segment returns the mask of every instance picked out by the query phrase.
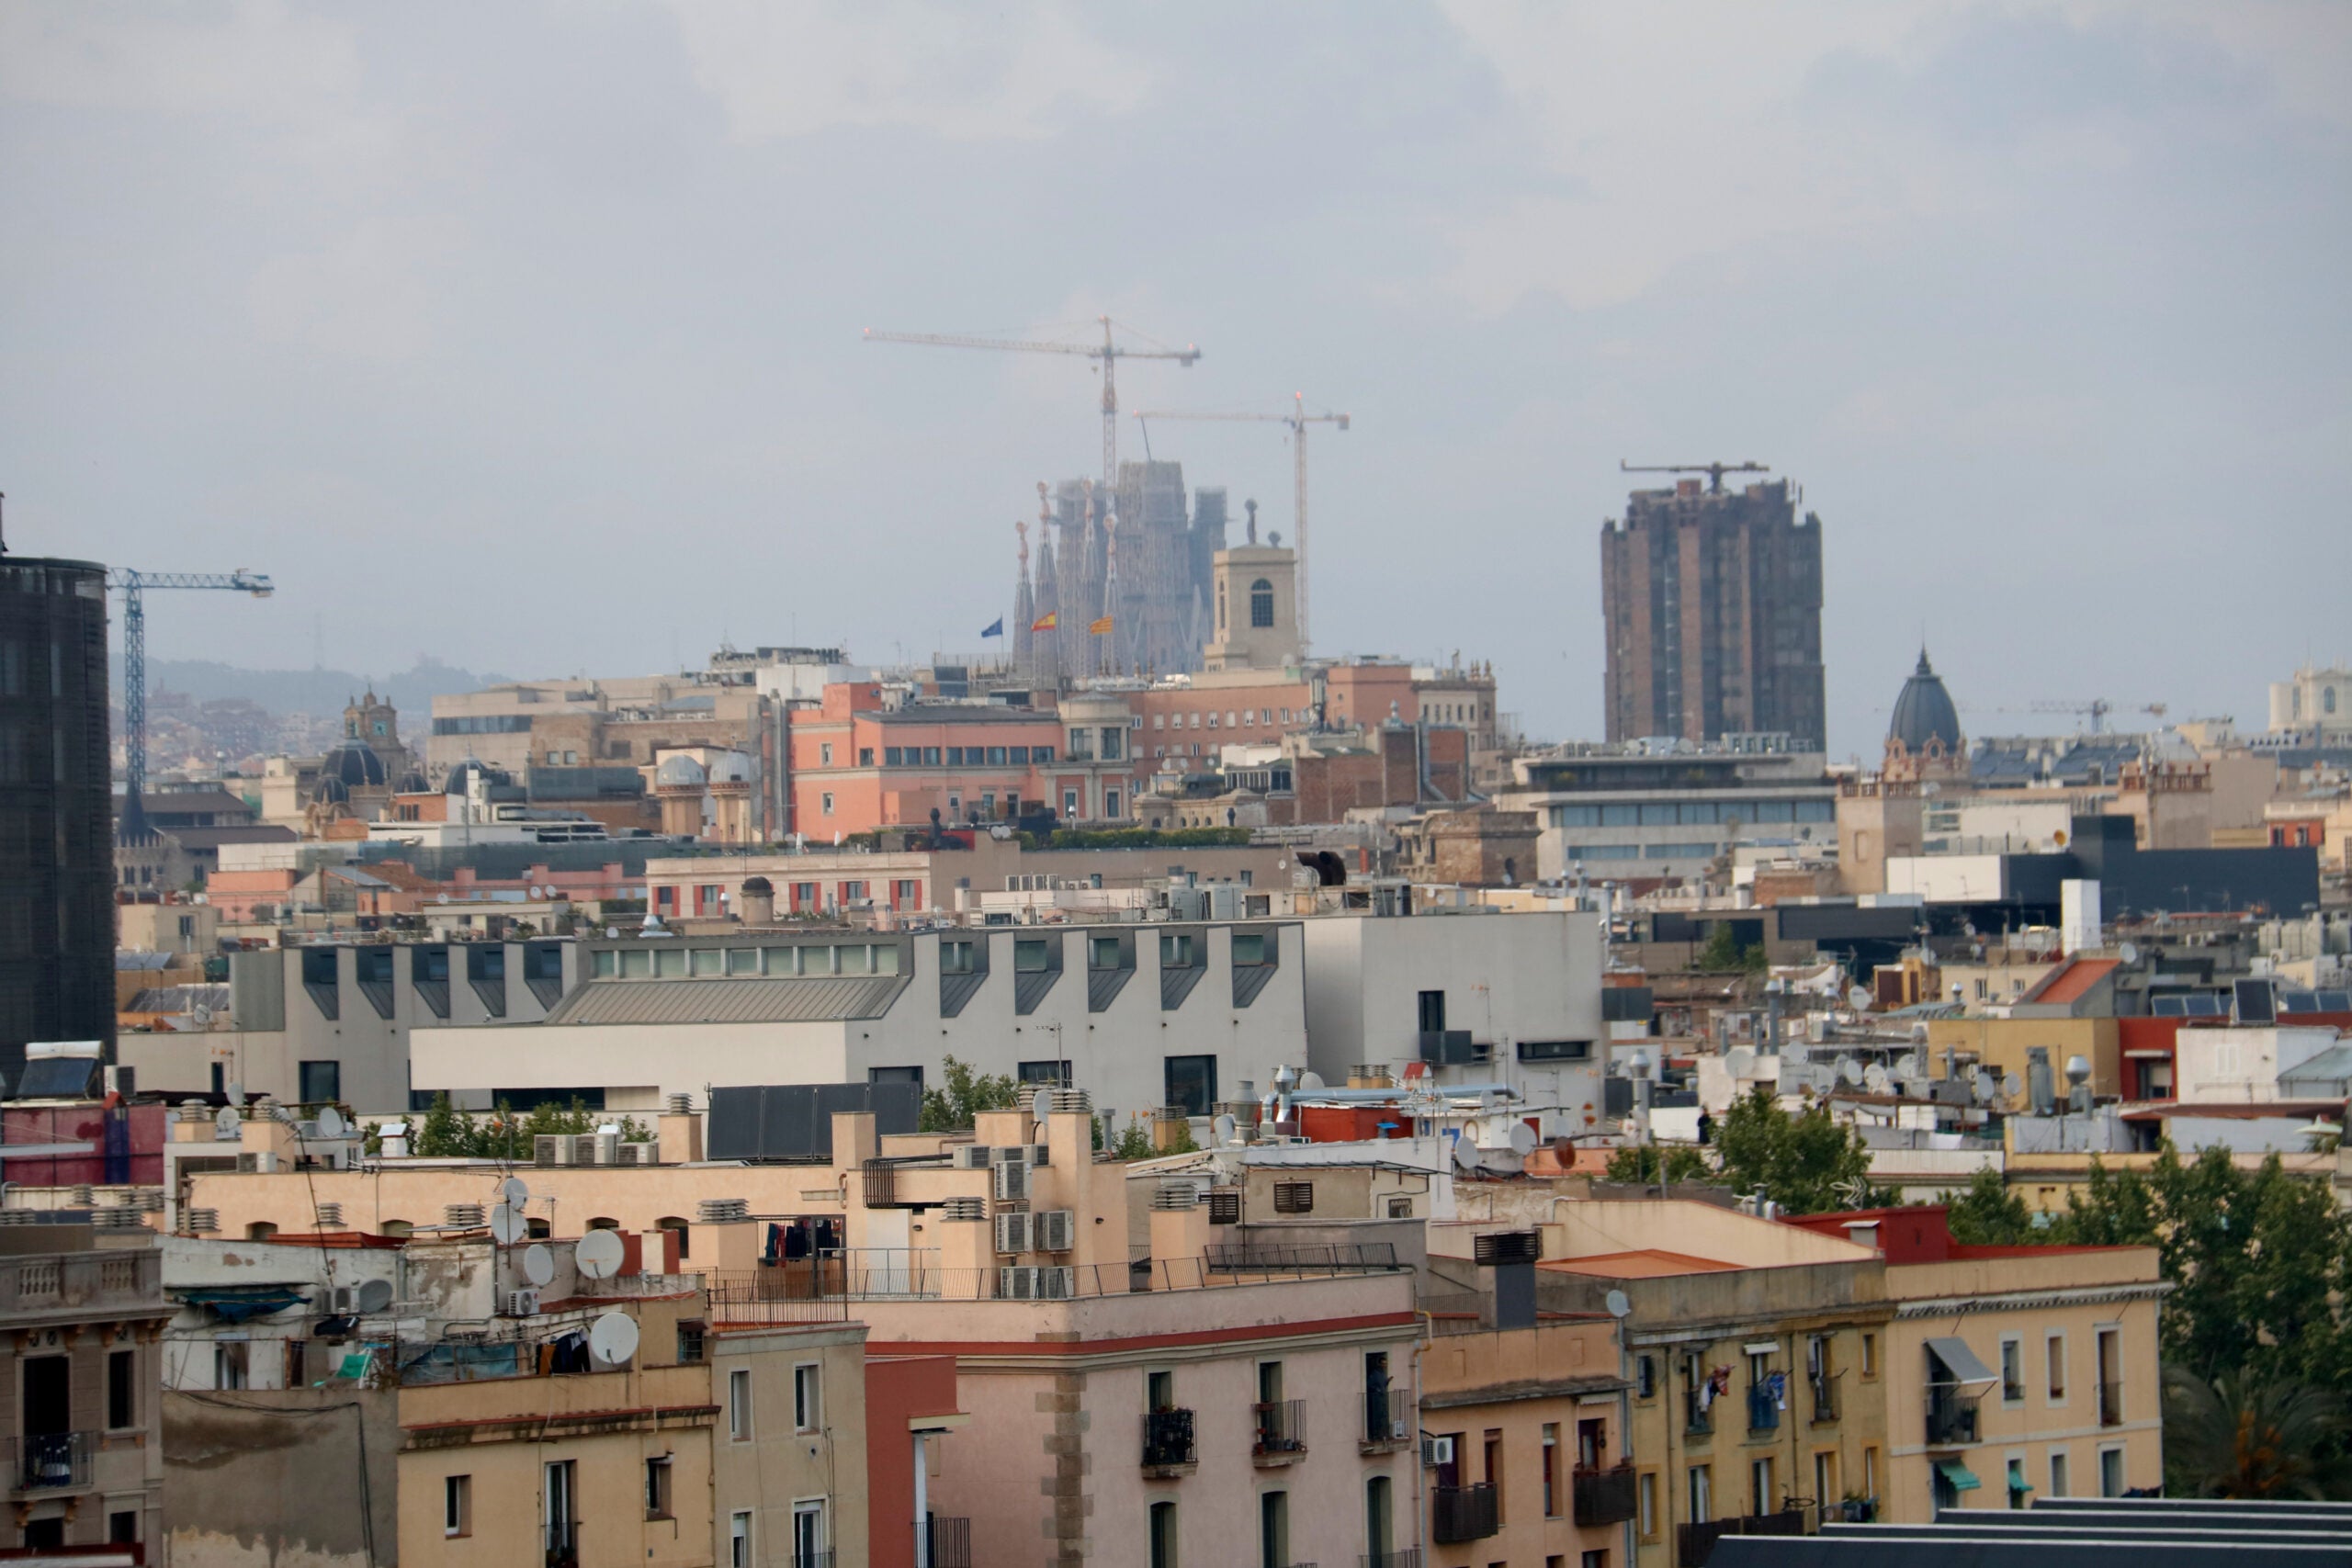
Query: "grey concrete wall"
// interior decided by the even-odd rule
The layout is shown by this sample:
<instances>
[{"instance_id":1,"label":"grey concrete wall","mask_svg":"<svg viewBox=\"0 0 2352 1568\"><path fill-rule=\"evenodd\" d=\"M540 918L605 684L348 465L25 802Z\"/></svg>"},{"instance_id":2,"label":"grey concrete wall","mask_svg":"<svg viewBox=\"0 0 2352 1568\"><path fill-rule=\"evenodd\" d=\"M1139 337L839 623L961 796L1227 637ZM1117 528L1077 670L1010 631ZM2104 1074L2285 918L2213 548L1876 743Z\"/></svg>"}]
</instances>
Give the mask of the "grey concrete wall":
<instances>
[{"instance_id":1,"label":"grey concrete wall","mask_svg":"<svg viewBox=\"0 0 2352 1568\"><path fill-rule=\"evenodd\" d=\"M164 1394L164 1502L174 1568L391 1568L397 1562L397 1461L400 1440L396 1392L343 1388Z\"/></svg>"}]
</instances>

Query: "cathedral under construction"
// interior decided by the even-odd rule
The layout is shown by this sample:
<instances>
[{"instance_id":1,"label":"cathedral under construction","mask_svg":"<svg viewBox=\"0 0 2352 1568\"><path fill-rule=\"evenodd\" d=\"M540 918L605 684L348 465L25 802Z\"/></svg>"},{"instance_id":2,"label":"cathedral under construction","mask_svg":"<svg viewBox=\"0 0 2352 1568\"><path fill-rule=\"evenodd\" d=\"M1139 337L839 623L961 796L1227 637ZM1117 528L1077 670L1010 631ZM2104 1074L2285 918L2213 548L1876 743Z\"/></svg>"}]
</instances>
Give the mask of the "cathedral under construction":
<instances>
[{"instance_id":1,"label":"cathedral under construction","mask_svg":"<svg viewBox=\"0 0 2352 1568\"><path fill-rule=\"evenodd\" d=\"M1034 576L1027 523L1017 525L1021 536L1013 621L1013 655L1034 686L1054 686L1066 678L1107 674L1152 675L1192 671L1200 668L1202 646L1210 633L1209 605L1214 556L1226 546L1227 492L1222 487L1196 489L1188 510L1182 464L1171 461L1121 462L1115 493L1106 496L1092 479L1037 484L1040 503Z\"/></svg>"}]
</instances>

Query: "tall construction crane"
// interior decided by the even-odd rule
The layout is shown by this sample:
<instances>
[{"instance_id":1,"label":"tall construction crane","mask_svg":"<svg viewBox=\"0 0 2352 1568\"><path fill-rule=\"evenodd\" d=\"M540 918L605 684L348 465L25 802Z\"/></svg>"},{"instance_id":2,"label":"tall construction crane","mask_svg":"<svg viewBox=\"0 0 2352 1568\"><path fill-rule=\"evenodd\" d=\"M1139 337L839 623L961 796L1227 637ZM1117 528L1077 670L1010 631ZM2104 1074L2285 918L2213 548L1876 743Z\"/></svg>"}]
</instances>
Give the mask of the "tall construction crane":
<instances>
[{"instance_id":1,"label":"tall construction crane","mask_svg":"<svg viewBox=\"0 0 2352 1568\"><path fill-rule=\"evenodd\" d=\"M1719 462L1698 465L1667 465L1634 466L1621 459L1621 473L1703 473L1710 477L1710 493L1723 494L1723 478L1725 473L1768 473L1770 467L1750 460L1736 464Z\"/></svg>"},{"instance_id":2,"label":"tall construction crane","mask_svg":"<svg viewBox=\"0 0 2352 1568\"><path fill-rule=\"evenodd\" d=\"M1114 342L1113 320L1106 315L1096 318L1102 330L1102 344L1017 340L966 335L885 332L865 329L865 341L1084 356L1100 362L1102 383L1101 405L1103 423L1102 482L1107 498L1117 483L1116 455L1117 400L1115 388L1115 365L1120 358L1170 360L1188 367L1201 358L1201 351L1190 344L1182 348L1130 348Z\"/></svg>"},{"instance_id":3,"label":"tall construction crane","mask_svg":"<svg viewBox=\"0 0 2352 1568\"><path fill-rule=\"evenodd\" d=\"M1330 423L1342 432L1351 428L1351 416L1344 412L1306 413L1302 393L1295 393L1293 409L1283 412L1146 412L1136 414L1139 423L1153 419L1184 421L1259 422L1282 423L1288 429L1294 448L1295 463L1294 542L1296 558L1295 616L1302 653L1307 647L1309 624L1306 428L1312 423Z\"/></svg>"},{"instance_id":4,"label":"tall construction crane","mask_svg":"<svg viewBox=\"0 0 2352 1568\"><path fill-rule=\"evenodd\" d=\"M118 567L108 571L108 586L121 593L124 606L124 679L127 790L123 822L127 828L143 822L143 796L147 773L146 742L146 669L143 594L148 590L218 590L238 592L258 598L270 596L275 591L269 577L239 568L228 574L149 572Z\"/></svg>"}]
</instances>

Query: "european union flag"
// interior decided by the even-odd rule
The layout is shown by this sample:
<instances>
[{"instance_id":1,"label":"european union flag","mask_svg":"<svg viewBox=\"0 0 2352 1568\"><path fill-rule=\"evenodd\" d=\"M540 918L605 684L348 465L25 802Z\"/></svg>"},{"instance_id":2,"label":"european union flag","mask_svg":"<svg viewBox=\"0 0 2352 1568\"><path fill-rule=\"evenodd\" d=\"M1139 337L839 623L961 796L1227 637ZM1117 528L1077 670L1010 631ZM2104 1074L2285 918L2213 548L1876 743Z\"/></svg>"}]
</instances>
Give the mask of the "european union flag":
<instances>
[{"instance_id":1,"label":"european union flag","mask_svg":"<svg viewBox=\"0 0 2352 1568\"><path fill-rule=\"evenodd\" d=\"M979 634L982 638L1000 637L1004 634L1004 621L1001 616Z\"/></svg>"}]
</instances>

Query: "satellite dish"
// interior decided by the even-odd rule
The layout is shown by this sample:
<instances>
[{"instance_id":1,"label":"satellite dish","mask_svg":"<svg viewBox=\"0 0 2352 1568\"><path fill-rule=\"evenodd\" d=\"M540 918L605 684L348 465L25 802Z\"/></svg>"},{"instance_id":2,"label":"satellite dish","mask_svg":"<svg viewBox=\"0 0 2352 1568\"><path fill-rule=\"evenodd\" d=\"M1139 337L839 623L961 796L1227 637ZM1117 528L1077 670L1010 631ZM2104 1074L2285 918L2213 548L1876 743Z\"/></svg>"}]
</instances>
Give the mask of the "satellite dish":
<instances>
[{"instance_id":1,"label":"satellite dish","mask_svg":"<svg viewBox=\"0 0 2352 1568\"><path fill-rule=\"evenodd\" d=\"M346 1134L346 1125L340 1112L332 1105L322 1109L317 1119L318 1134L323 1140L340 1139Z\"/></svg>"},{"instance_id":2,"label":"satellite dish","mask_svg":"<svg viewBox=\"0 0 2352 1568\"><path fill-rule=\"evenodd\" d=\"M516 1210L502 1204L492 1208L489 1216L489 1226L495 1241L503 1245L511 1245L527 1237L527 1223Z\"/></svg>"},{"instance_id":3,"label":"satellite dish","mask_svg":"<svg viewBox=\"0 0 2352 1568\"><path fill-rule=\"evenodd\" d=\"M1213 1124L1213 1134L1217 1145L1227 1145L1238 1141L1238 1124L1235 1118L1228 1113L1219 1113Z\"/></svg>"},{"instance_id":4,"label":"satellite dish","mask_svg":"<svg viewBox=\"0 0 2352 1568\"><path fill-rule=\"evenodd\" d=\"M1971 1084L1974 1098L1981 1102L1990 1100L1996 1094L1998 1085L1993 1074L1987 1069L1979 1066L1972 1076Z\"/></svg>"},{"instance_id":5,"label":"satellite dish","mask_svg":"<svg viewBox=\"0 0 2352 1568\"><path fill-rule=\"evenodd\" d=\"M1318 1074L1309 1070L1301 1074L1297 1083L1297 1089L1302 1092L1319 1091L1327 1087Z\"/></svg>"},{"instance_id":6,"label":"satellite dish","mask_svg":"<svg viewBox=\"0 0 2352 1568\"><path fill-rule=\"evenodd\" d=\"M1632 1309L1629 1297L1623 1290L1613 1289L1608 1292L1604 1299L1606 1308L1612 1316L1621 1319L1629 1315Z\"/></svg>"},{"instance_id":7,"label":"satellite dish","mask_svg":"<svg viewBox=\"0 0 2352 1568\"><path fill-rule=\"evenodd\" d=\"M436 895L436 903L446 905L451 902L450 896L445 892Z\"/></svg>"},{"instance_id":8,"label":"satellite dish","mask_svg":"<svg viewBox=\"0 0 2352 1568\"><path fill-rule=\"evenodd\" d=\"M575 1265L582 1275L593 1280L604 1280L617 1274L623 1263L625 1256L622 1241L617 1232L599 1229L589 1232L580 1239L575 1247Z\"/></svg>"},{"instance_id":9,"label":"satellite dish","mask_svg":"<svg viewBox=\"0 0 2352 1568\"><path fill-rule=\"evenodd\" d=\"M394 1298L393 1289L390 1281L380 1279L371 1279L361 1283L357 1289L356 1300L358 1312L363 1315L379 1314L390 1307Z\"/></svg>"},{"instance_id":10,"label":"satellite dish","mask_svg":"<svg viewBox=\"0 0 2352 1568\"><path fill-rule=\"evenodd\" d=\"M223 1136L232 1136L236 1134L242 1119L237 1110L232 1106L223 1106L217 1111L214 1119L217 1133Z\"/></svg>"},{"instance_id":11,"label":"satellite dish","mask_svg":"<svg viewBox=\"0 0 2352 1568\"><path fill-rule=\"evenodd\" d=\"M1742 1046L1734 1048L1724 1055L1724 1065L1731 1075L1736 1078L1744 1078L1747 1077L1755 1063L1755 1052L1747 1047Z\"/></svg>"},{"instance_id":12,"label":"satellite dish","mask_svg":"<svg viewBox=\"0 0 2352 1568\"><path fill-rule=\"evenodd\" d=\"M639 1346L639 1331L636 1321L622 1312L607 1312L595 1320L589 1332L589 1347L594 1359L606 1366L618 1366L629 1360ZM594 1235L609 1235L613 1233L598 1232Z\"/></svg>"},{"instance_id":13,"label":"satellite dish","mask_svg":"<svg viewBox=\"0 0 2352 1568\"><path fill-rule=\"evenodd\" d=\"M522 1256L521 1267L525 1276L534 1287L543 1288L552 1281L555 1272L553 1252L544 1245L535 1243L526 1247Z\"/></svg>"},{"instance_id":14,"label":"satellite dish","mask_svg":"<svg viewBox=\"0 0 2352 1568\"><path fill-rule=\"evenodd\" d=\"M2000 1086L2004 1097L2012 1100L2017 1097L2024 1087L2023 1079L2016 1072L2010 1072L2004 1075Z\"/></svg>"},{"instance_id":15,"label":"satellite dish","mask_svg":"<svg viewBox=\"0 0 2352 1568\"><path fill-rule=\"evenodd\" d=\"M1895 1076L1902 1078L1913 1078L1920 1076L1921 1062L1917 1052L1909 1052L1898 1058L1894 1065Z\"/></svg>"},{"instance_id":16,"label":"satellite dish","mask_svg":"<svg viewBox=\"0 0 2352 1568\"><path fill-rule=\"evenodd\" d=\"M526 1185L520 1178L508 1178L501 1184L500 1194L503 1201L519 1210L528 1201L529 1192Z\"/></svg>"},{"instance_id":17,"label":"satellite dish","mask_svg":"<svg viewBox=\"0 0 2352 1568\"><path fill-rule=\"evenodd\" d=\"M1838 1068L1839 1079L1849 1087L1861 1085L1864 1076L1860 1064L1852 1055L1839 1058Z\"/></svg>"},{"instance_id":18,"label":"satellite dish","mask_svg":"<svg viewBox=\"0 0 2352 1568\"><path fill-rule=\"evenodd\" d=\"M1453 1142L1453 1156L1455 1164L1465 1170L1474 1170L1479 1167L1479 1150L1465 1135L1457 1134Z\"/></svg>"},{"instance_id":19,"label":"satellite dish","mask_svg":"<svg viewBox=\"0 0 2352 1568\"><path fill-rule=\"evenodd\" d=\"M1872 993L1867 988L1858 985L1852 987L1848 994L1848 1000L1854 1010L1859 1011L1868 1010L1873 999Z\"/></svg>"},{"instance_id":20,"label":"satellite dish","mask_svg":"<svg viewBox=\"0 0 2352 1568\"><path fill-rule=\"evenodd\" d=\"M2129 966L2136 964L2140 955L2139 951L2135 944L2125 941L2119 949L2119 956L2122 964Z\"/></svg>"},{"instance_id":21,"label":"satellite dish","mask_svg":"<svg viewBox=\"0 0 2352 1568\"><path fill-rule=\"evenodd\" d=\"M1863 1076L1866 1087L1872 1094L1883 1094L1886 1092L1890 1077L1886 1068L1883 1064L1872 1063L1866 1068Z\"/></svg>"},{"instance_id":22,"label":"satellite dish","mask_svg":"<svg viewBox=\"0 0 2352 1568\"><path fill-rule=\"evenodd\" d=\"M1532 1153L1537 1144L1535 1133L1522 1122L1514 1122L1510 1126L1509 1134L1509 1145L1514 1152L1523 1157Z\"/></svg>"}]
</instances>

